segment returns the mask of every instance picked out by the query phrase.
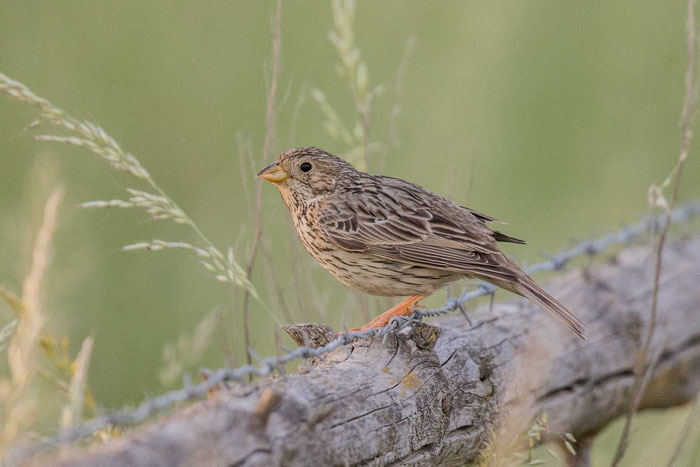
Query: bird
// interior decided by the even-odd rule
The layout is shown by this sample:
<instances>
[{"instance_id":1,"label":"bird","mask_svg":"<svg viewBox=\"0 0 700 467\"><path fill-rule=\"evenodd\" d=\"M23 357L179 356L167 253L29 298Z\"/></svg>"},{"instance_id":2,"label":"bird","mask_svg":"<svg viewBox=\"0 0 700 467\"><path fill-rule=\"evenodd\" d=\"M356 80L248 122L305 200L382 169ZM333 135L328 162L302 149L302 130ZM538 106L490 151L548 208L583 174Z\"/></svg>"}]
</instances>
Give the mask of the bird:
<instances>
[{"instance_id":1,"label":"bird","mask_svg":"<svg viewBox=\"0 0 700 467\"><path fill-rule=\"evenodd\" d=\"M329 273L346 286L377 296L408 297L357 330L362 331L386 326L394 316L409 316L421 300L450 283L465 278L482 280L524 297L556 316L573 332L585 339L584 324L562 304L545 291L500 250L498 242L521 244L526 242L488 227L497 219L467 207L461 206L416 184L401 179L358 171L348 161L315 147L301 147L282 152L276 161L262 169L257 176L276 185L290 213L297 235L305 248Z\"/></svg>"}]
</instances>

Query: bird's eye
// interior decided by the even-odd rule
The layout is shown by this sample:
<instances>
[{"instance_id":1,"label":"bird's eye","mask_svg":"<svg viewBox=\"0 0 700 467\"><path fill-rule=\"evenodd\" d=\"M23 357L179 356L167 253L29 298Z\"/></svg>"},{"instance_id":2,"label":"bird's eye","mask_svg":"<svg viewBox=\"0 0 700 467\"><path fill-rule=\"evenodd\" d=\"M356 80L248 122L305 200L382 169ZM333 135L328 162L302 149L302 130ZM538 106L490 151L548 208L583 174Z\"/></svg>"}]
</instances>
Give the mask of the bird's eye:
<instances>
[{"instance_id":1,"label":"bird's eye","mask_svg":"<svg viewBox=\"0 0 700 467\"><path fill-rule=\"evenodd\" d=\"M305 173L310 171L312 168L312 164L308 162L305 162L300 165L300 170Z\"/></svg>"}]
</instances>

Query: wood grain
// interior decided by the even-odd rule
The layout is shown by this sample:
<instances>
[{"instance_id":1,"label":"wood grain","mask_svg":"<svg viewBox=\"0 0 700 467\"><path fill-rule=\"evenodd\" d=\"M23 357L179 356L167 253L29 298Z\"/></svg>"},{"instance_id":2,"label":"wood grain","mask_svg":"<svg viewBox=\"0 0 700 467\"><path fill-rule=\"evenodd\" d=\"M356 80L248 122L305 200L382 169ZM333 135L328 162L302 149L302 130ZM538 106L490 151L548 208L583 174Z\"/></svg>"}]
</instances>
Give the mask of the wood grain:
<instances>
[{"instance_id":1,"label":"wood grain","mask_svg":"<svg viewBox=\"0 0 700 467\"><path fill-rule=\"evenodd\" d=\"M217 392L214 398L187 406L164 418L132 430L123 438L87 448L71 448L32 459L35 465L311 465L462 464L476 459L488 445L491 456L519 439L537 414L547 413L551 431L568 432L583 440L626 411L633 379L634 359L649 316L654 253L650 247L633 247L620 251L614 258L584 270L569 271L554 278L544 287L586 322L588 340L582 340L524 299L513 298L470 312L471 329L460 314L429 321L438 329L431 333L430 327L358 342L332 352L324 361L307 362L299 372ZM659 303L659 318L652 350L664 347L640 408L676 406L691 400L700 388L700 237L670 241L665 252Z\"/></svg>"}]
</instances>

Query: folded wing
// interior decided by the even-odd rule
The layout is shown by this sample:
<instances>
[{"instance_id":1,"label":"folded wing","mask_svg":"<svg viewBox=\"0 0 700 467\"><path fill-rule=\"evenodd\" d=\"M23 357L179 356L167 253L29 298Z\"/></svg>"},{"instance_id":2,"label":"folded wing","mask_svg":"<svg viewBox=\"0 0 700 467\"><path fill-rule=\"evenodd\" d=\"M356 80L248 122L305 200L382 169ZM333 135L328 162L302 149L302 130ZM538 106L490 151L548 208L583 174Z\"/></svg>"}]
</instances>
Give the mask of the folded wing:
<instances>
[{"instance_id":1,"label":"folded wing","mask_svg":"<svg viewBox=\"0 0 700 467\"><path fill-rule=\"evenodd\" d=\"M503 256L495 243L500 234L489 229L482 220L464 208L454 205L448 206L450 212L441 212L435 205L428 207L428 200L423 203L413 198L406 202L397 202L397 198L385 199L376 193L369 195L360 193L352 197L345 197L342 201L328 202L321 211L320 223L326 235L339 247L351 251L360 251L397 262L504 281L514 280L517 273L509 268L510 262L502 262Z\"/></svg>"}]
</instances>

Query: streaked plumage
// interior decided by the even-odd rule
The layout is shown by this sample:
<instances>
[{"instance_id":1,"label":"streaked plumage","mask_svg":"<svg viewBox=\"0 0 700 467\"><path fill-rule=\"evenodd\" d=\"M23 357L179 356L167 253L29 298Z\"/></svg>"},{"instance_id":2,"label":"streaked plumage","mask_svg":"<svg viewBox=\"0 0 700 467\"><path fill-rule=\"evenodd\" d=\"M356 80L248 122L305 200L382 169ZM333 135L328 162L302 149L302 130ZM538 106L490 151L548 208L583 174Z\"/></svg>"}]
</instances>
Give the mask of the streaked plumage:
<instances>
[{"instance_id":1,"label":"streaked plumage","mask_svg":"<svg viewBox=\"0 0 700 467\"><path fill-rule=\"evenodd\" d=\"M561 304L541 289L513 262L500 251L497 242L525 243L490 228L487 223L496 219L454 203L419 186L396 178L358 172L349 163L320 149L308 147L293 149L281 154L277 162L265 168L259 175L275 183L291 213L299 238L307 250L328 271L342 283L370 294L388 296L429 295L446 284L465 277L481 279L528 298L556 315L572 330L583 338L583 324Z\"/></svg>"}]
</instances>

